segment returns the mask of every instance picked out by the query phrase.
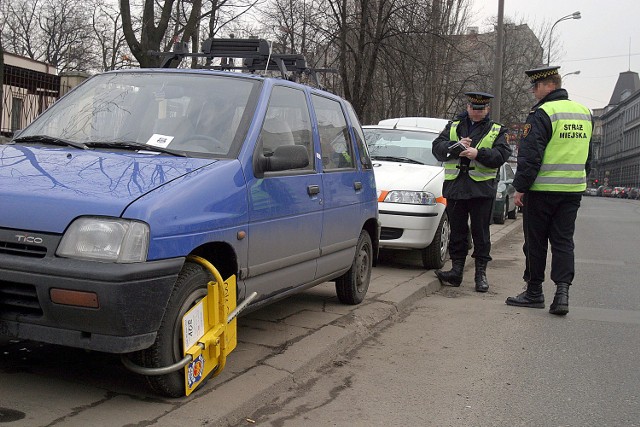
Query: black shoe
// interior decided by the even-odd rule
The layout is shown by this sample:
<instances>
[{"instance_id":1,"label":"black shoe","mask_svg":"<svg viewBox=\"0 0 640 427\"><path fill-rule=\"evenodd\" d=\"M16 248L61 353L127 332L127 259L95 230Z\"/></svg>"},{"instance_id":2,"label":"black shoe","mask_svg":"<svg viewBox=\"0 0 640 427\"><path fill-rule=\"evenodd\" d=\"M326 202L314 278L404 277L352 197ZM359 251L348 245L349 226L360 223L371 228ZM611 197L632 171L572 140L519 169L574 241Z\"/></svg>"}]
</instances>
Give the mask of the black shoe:
<instances>
[{"instance_id":1,"label":"black shoe","mask_svg":"<svg viewBox=\"0 0 640 427\"><path fill-rule=\"evenodd\" d=\"M465 263L465 259L453 259L452 262L452 269L448 271L443 271L439 270L435 272L442 285L445 286L459 287L461 285L463 278L463 272Z\"/></svg>"},{"instance_id":2,"label":"black shoe","mask_svg":"<svg viewBox=\"0 0 640 427\"><path fill-rule=\"evenodd\" d=\"M489 289L489 285L488 280L486 276L486 271L487 261L481 260L476 259L475 266L475 288L476 292L486 293Z\"/></svg>"},{"instance_id":3,"label":"black shoe","mask_svg":"<svg viewBox=\"0 0 640 427\"><path fill-rule=\"evenodd\" d=\"M570 284L564 283L557 283L557 287L553 302L550 306L549 313L557 315L566 315L569 311L569 297L568 293Z\"/></svg>"},{"instance_id":4,"label":"black shoe","mask_svg":"<svg viewBox=\"0 0 640 427\"><path fill-rule=\"evenodd\" d=\"M534 308L538 308L542 309L545 308L544 300L544 296L542 290L542 284L534 285L536 284L527 284L526 290L520 294L514 297L508 297L505 302L508 305L521 307Z\"/></svg>"}]
</instances>

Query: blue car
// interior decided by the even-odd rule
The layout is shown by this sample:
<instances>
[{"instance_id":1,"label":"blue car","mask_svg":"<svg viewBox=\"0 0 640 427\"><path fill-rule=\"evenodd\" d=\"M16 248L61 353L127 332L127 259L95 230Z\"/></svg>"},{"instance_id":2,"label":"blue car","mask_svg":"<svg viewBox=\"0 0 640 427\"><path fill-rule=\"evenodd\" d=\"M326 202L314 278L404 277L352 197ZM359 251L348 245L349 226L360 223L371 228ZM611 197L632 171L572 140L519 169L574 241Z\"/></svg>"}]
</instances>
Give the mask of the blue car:
<instances>
[{"instance_id":1,"label":"blue car","mask_svg":"<svg viewBox=\"0 0 640 427\"><path fill-rule=\"evenodd\" d=\"M0 150L0 335L126 355L146 367L160 368L183 358L180 326L184 314L205 295L210 272L187 257L198 256L213 264L224 278L236 275L238 304L255 291L259 296L249 304L251 310L326 281L334 281L339 301L356 305L365 298L380 239L375 181L362 130L352 106L338 95L284 78L207 69L138 69L103 73L90 78L53 105ZM169 396L184 395L184 378L180 372L148 378L156 391ZM273 61L278 55L255 55L254 60Z\"/></svg>"}]
</instances>

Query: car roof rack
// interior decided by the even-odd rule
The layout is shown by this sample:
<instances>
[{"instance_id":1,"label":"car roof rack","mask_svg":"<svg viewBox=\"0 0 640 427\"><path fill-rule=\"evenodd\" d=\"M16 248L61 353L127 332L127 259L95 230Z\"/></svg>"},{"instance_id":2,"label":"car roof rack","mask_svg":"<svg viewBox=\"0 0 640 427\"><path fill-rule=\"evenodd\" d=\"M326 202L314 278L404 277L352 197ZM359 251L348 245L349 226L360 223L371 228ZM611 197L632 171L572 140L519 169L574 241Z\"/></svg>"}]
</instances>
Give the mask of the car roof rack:
<instances>
[{"instance_id":1,"label":"car roof rack","mask_svg":"<svg viewBox=\"0 0 640 427\"><path fill-rule=\"evenodd\" d=\"M203 42L199 53L189 52L188 44L184 42L175 42L172 52L159 52L149 51L150 54L163 57L160 68L170 68L176 66L186 57L206 58L206 64L195 67L201 69L230 70L244 70L253 73L261 71L279 71L283 79L295 81L303 75L309 75L317 87L324 89L319 83L316 73L325 72L337 73L337 70L328 68L314 68L308 67L304 56L300 54L280 54L272 52L272 47L267 40L256 38L241 39L231 38L210 38ZM213 58L222 58L221 65L212 65ZM242 65L235 65L233 59L243 59Z\"/></svg>"}]
</instances>

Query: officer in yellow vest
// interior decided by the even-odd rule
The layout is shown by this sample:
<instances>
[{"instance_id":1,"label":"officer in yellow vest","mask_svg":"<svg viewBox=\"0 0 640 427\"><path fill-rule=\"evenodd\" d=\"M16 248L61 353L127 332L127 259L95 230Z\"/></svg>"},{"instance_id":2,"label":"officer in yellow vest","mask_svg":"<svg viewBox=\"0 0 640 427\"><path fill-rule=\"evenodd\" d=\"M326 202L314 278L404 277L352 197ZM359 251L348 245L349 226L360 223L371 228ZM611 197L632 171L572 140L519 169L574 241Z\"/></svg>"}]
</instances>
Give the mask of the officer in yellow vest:
<instances>
[{"instance_id":1,"label":"officer in yellow vest","mask_svg":"<svg viewBox=\"0 0 640 427\"><path fill-rule=\"evenodd\" d=\"M590 169L590 143L593 125L590 110L577 102L569 100L567 91L561 88L561 79L557 65L525 71L532 84L532 91L538 102L529 113L519 148L517 170L513 184L517 191L515 198L516 205L522 207L525 244L523 248L526 258L526 264L523 278L527 283L526 290L517 296L507 298L506 304L520 307L545 308L542 285L544 281L548 242L552 248L551 279L556 283L556 292L549 312L558 315L567 315L569 302L568 292L574 278L574 240L575 222Z\"/></svg>"},{"instance_id":2,"label":"officer in yellow vest","mask_svg":"<svg viewBox=\"0 0 640 427\"><path fill-rule=\"evenodd\" d=\"M469 245L468 238L470 220L472 237L474 246L472 256L475 260L475 290L479 292L487 292L489 288L486 272L487 263L491 260L490 253L491 244L489 227L496 193L498 168L507 160L511 153L511 149L505 138L507 129L501 125L492 121L489 117L491 94L480 92L467 92L468 103L465 111L447 125L440 135L433 141L432 152L438 160L445 162L445 179L442 192L447 201L447 213L451 228L449 254L452 261L452 268L448 271L436 271L437 276L444 286L460 286Z\"/></svg>"}]
</instances>

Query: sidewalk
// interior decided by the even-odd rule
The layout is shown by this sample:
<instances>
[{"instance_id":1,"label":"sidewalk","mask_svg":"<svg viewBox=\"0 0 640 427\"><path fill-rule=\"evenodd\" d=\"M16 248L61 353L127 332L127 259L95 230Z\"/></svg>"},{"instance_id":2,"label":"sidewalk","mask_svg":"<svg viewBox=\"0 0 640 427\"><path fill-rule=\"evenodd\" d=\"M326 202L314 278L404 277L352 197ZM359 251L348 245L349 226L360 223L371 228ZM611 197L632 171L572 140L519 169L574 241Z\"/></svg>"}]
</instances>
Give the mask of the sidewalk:
<instances>
[{"instance_id":1,"label":"sidewalk","mask_svg":"<svg viewBox=\"0 0 640 427\"><path fill-rule=\"evenodd\" d=\"M373 272L370 287L365 301L357 306L342 305L336 300L334 283L326 283L240 318L238 324L238 347L228 356L225 370L188 398L172 401L173 408L160 417L154 417L158 425L169 426L200 425L229 425L250 424L247 418L258 408L268 403L279 393L306 381L321 366L332 363L338 364L345 353L358 346L373 333L419 299L439 290L441 286L432 270L424 270L418 258L399 260L396 252L394 258L384 253ZM509 233L521 231L521 216L502 225L491 224L491 240L494 245ZM473 286L472 279L466 277L462 286ZM474 269L469 264L467 270Z\"/></svg>"}]
</instances>

